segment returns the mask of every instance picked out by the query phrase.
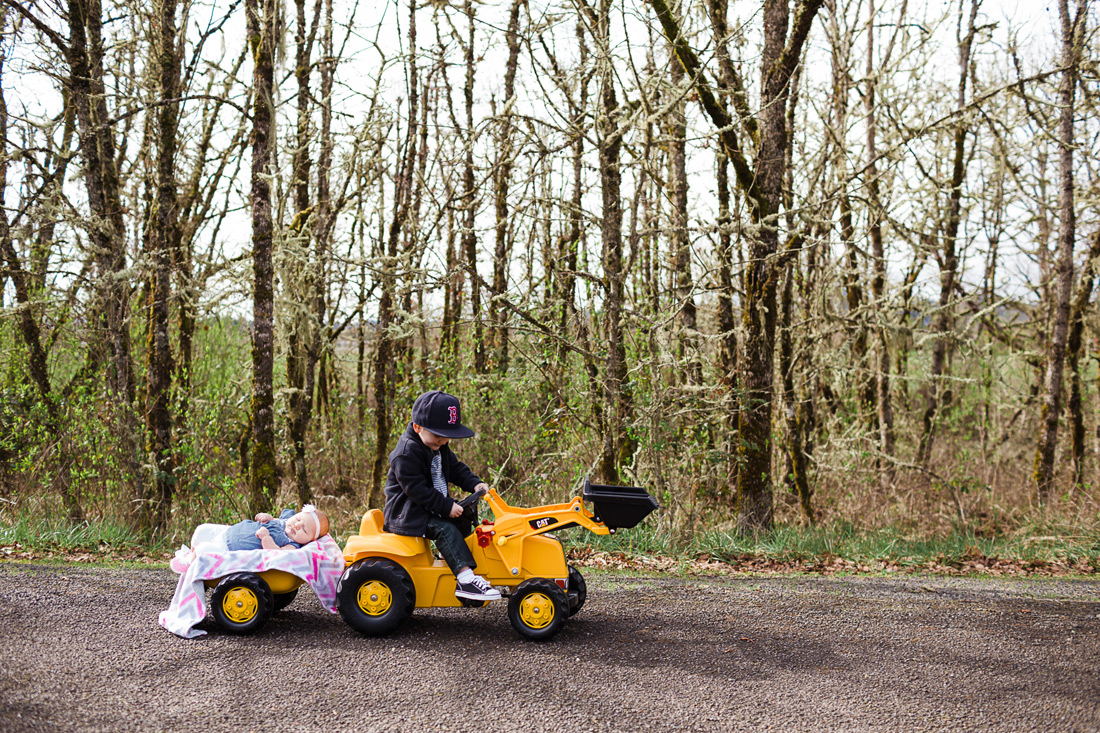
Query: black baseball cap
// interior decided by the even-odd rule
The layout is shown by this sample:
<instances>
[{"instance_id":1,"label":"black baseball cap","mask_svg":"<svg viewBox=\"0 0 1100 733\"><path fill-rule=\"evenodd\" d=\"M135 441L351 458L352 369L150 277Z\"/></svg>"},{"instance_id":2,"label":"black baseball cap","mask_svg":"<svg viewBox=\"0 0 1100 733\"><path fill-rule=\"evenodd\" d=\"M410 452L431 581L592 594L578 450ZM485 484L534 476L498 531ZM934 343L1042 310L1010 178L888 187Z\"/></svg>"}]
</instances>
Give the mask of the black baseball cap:
<instances>
[{"instance_id":1,"label":"black baseball cap","mask_svg":"<svg viewBox=\"0 0 1100 733\"><path fill-rule=\"evenodd\" d=\"M468 438L475 435L474 431L461 424L461 414L459 401L456 397L441 391L436 390L422 394L416 400L412 408L412 421L438 436L449 438Z\"/></svg>"}]
</instances>

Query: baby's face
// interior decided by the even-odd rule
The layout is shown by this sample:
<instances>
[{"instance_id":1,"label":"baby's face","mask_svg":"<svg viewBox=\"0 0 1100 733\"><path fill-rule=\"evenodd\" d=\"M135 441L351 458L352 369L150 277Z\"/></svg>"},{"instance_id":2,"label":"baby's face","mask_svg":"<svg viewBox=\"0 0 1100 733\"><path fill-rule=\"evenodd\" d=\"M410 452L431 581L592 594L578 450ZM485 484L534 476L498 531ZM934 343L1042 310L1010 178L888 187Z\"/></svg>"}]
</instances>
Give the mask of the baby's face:
<instances>
[{"instance_id":1,"label":"baby's face","mask_svg":"<svg viewBox=\"0 0 1100 733\"><path fill-rule=\"evenodd\" d=\"M299 512L287 520L285 527L286 534L290 539L299 544L304 545L316 539L314 535L316 524L316 520L312 517L307 517L305 512Z\"/></svg>"}]
</instances>

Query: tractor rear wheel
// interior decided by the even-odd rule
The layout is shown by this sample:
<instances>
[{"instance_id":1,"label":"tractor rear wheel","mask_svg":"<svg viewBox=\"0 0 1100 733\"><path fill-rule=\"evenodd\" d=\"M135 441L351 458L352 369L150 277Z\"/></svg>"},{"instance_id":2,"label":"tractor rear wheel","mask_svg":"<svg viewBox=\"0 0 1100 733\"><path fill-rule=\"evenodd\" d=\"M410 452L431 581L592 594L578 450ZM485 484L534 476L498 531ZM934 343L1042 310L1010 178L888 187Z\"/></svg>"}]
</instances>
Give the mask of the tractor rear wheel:
<instances>
[{"instance_id":1,"label":"tractor rear wheel","mask_svg":"<svg viewBox=\"0 0 1100 733\"><path fill-rule=\"evenodd\" d=\"M415 603L415 588L409 574L398 564L385 558L360 560L345 571L337 587L337 601L340 614L348 625L365 635L378 636L389 633L411 616Z\"/></svg>"}]
</instances>

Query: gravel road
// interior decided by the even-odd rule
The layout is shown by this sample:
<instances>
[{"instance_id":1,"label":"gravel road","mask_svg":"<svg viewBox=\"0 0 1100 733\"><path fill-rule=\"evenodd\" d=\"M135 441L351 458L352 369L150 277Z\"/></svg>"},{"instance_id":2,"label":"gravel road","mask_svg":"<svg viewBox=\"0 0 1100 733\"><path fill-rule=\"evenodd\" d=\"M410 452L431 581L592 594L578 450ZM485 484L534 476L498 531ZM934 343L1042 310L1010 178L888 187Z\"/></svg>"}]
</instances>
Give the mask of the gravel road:
<instances>
[{"instance_id":1,"label":"gravel road","mask_svg":"<svg viewBox=\"0 0 1100 733\"><path fill-rule=\"evenodd\" d=\"M674 577L587 572L589 600L558 637L543 645L523 640L510 628L504 602L481 609L421 609L390 638L363 638L321 607L308 588L254 637L232 637L216 631L195 640L179 639L157 626L157 614L169 604L176 577L166 569L116 569L0 563L0 731L313 731L530 730L581 731L890 730L1100 731L1100 582L889 577Z\"/></svg>"}]
</instances>

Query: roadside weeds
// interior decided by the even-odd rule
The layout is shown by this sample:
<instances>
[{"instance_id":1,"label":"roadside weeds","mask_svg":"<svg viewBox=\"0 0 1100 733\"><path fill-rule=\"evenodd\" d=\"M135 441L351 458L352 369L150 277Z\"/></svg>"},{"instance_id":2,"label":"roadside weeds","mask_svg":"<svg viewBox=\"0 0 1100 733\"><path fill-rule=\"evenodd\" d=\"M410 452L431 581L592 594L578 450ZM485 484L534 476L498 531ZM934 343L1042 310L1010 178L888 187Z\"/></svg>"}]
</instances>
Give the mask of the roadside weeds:
<instances>
[{"instance_id":1,"label":"roadside weeds","mask_svg":"<svg viewBox=\"0 0 1100 733\"><path fill-rule=\"evenodd\" d=\"M600 550L582 546L570 548L567 553L569 562L586 569L641 571L695 575L751 574L768 575L923 575L1013 577L1093 577L1100 575L1099 560L1021 560L986 556L975 548L959 559L890 558L886 559L853 559L830 555L791 559L745 554L721 556L711 553L702 553L688 557ZM172 556L171 552L157 550L149 551L131 546L114 546L104 542L88 547L45 546L32 548L17 542L0 545L0 562L31 562L67 564L126 565L153 567L166 566Z\"/></svg>"}]
</instances>

